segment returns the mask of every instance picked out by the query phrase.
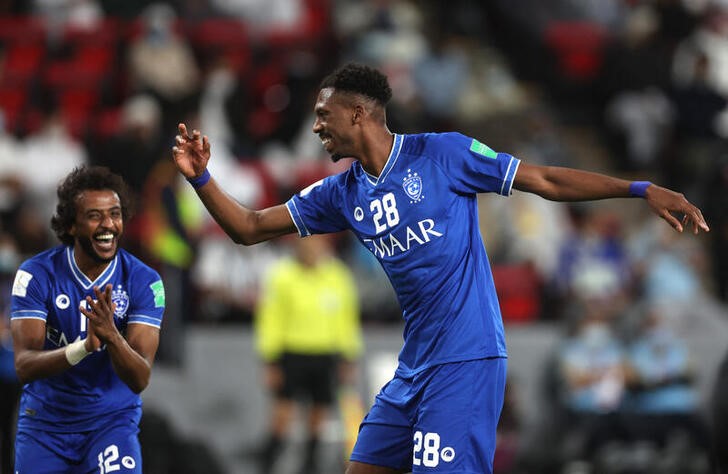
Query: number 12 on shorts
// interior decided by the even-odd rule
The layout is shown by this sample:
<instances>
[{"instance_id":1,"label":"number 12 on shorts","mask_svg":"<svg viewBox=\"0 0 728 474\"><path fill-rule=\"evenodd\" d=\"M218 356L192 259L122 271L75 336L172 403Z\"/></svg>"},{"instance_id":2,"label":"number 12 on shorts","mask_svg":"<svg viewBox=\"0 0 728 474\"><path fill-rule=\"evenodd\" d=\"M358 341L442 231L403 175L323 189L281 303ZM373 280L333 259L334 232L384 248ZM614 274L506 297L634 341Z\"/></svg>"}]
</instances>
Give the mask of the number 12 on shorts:
<instances>
[{"instance_id":1,"label":"number 12 on shorts","mask_svg":"<svg viewBox=\"0 0 728 474\"><path fill-rule=\"evenodd\" d=\"M439 433L424 433L421 431L415 431L413 439L414 444L413 455L413 466L437 467L441 461L447 463L452 462L455 456L455 450L451 447L440 447L441 443L441 439Z\"/></svg>"}]
</instances>

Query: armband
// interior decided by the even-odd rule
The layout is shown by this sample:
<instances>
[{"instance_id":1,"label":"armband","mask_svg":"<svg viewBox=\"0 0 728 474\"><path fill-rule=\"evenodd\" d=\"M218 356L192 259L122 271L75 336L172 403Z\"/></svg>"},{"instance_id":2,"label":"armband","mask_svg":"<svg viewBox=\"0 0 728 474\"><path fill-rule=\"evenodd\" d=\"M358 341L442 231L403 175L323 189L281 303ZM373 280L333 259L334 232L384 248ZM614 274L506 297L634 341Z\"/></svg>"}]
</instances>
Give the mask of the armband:
<instances>
[{"instance_id":1,"label":"armband","mask_svg":"<svg viewBox=\"0 0 728 474\"><path fill-rule=\"evenodd\" d=\"M188 182L192 185L194 189L198 189L206 184L210 180L211 176L210 172L206 168L200 176L191 178L186 178Z\"/></svg>"},{"instance_id":2,"label":"armband","mask_svg":"<svg viewBox=\"0 0 728 474\"><path fill-rule=\"evenodd\" d=\"M648 181L634 181L630 183L629 190L631 197L639 197L644 198L646 195L646 190L652 183Z\"/></svg>"},{"instance_id":3,"label":"armband","mask_svg":"<svg viewBox=\"0 0 728 474\"><path fill-rule=\"evenodd\" d=\"M67 345L65 349L65 355L67 360L72 367L76 365L87 356L91 353L87 352L85 348L85 339L81 339Z\"/></svg>"}]
</instances>

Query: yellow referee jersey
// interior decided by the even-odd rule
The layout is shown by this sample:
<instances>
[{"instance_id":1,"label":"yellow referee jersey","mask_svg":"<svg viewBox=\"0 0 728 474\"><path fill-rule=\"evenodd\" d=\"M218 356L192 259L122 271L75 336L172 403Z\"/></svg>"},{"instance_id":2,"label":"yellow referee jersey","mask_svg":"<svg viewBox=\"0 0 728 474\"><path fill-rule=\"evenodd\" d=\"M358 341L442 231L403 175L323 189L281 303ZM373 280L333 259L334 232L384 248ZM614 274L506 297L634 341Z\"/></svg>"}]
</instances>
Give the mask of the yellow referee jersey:
<instances>
[{"instance_id":1,"label":"yellow referee jersey","mask_svg":"<svg viewBox=\"0 0 728 474\"><path fill-rule=\"evenodd\" d=\"M290 256L273 265L265 279L254 320L256 349L263 360L274 361L284 352L309 355L328 354L340 354L347 359L353 360L359 357L363 346L359 320L359 301L352 274L343 262L333 257L326 258L312 267L306 267Z\"/></svg>"}]
</instances>

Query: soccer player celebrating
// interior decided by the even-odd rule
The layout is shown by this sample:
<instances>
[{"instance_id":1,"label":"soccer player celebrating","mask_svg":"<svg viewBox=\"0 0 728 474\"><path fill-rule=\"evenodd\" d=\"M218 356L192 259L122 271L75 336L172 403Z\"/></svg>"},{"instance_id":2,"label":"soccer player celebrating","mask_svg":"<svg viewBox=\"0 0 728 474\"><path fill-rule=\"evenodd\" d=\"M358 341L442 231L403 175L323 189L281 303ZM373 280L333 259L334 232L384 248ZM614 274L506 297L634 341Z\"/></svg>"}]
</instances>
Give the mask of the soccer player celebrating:
<instances>
[{"instance_id":1,"label":"soccer player celebrating","mask_svg":"<svg viewBox=\"0 0 728 474\"><path fill-rule=\"evenodd\" d=\"M21 264L13 283L10 318L17 375L24 385L20 403L15 452L15 473L121 472L142 473L141 450L137 435L142 403L139 394L148 384L158 344L165 303L163 284L158 273L118 246L119 240L129 216L128 191L122 178L101 167L81 167L72 171L58 187L58 204L51 225L62 245L40 253Z\"/></svg>"},{"instance_id":2,"label":"soccer player celebrating","mask_svg":"<svg viewBox=\"0 0 728 474\"><path fill-rule=\"evenodd\" d=\"M556 201L575 201L637 196L644 198L651 209L681 233L688 224L695 233L709 230L700 210L678 193L648 182L631 182L600 174L567 168L530 165L506 153L497 153L478 140L458 133L394 134L387 128L385 108L392 95L387 78L374 68L349 63L323 79L315 105L313 129L334 161L347 156L356 159L347 171L312 184L283 204L257 211L243 207L222 190L206 169L210 154L210 140L195 129L190 135L181 123L172 155L180 172L188 179L213 217L235 242L248 245L296 231L301 237L350 229L380 262L395 289L405 321L404 340L394 378L381 389L363 422L347 470L347 474L442 473L491 473L495 448L495 432L503 402L506 373L506 349L503 325L489 264L479 230L476 195L490 191L507 197L514 188Z\"/></svg>"}]
</instances>

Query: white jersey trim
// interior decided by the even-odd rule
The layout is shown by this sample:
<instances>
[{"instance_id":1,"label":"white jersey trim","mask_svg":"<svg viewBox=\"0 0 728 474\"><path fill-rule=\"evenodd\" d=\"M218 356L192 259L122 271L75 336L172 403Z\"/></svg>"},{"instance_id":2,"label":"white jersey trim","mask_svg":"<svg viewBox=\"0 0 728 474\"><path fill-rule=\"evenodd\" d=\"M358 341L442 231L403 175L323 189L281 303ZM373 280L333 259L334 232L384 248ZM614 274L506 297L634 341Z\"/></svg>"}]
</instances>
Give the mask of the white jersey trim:
<instances>
[{"instance_id":1,"label":"white jersey trim","mask_svg":"<svg viewBox=\"0 0 728 474\"><path fill-rule=\"evenodd\" d=\"M73 248L69 246L66 249L67 260L72 273L77 282L86 290L88 290L94 286L103 287L111 278L114 274L119 259L118 254L114 257L113 261L109 263L96 280L92 281L79 269L75 261Z\"/></svg>"}]
</instances>

